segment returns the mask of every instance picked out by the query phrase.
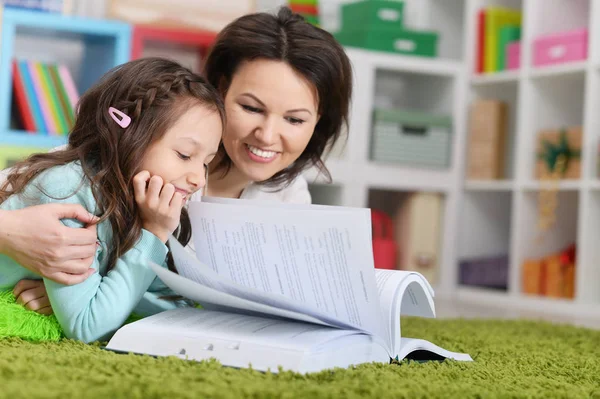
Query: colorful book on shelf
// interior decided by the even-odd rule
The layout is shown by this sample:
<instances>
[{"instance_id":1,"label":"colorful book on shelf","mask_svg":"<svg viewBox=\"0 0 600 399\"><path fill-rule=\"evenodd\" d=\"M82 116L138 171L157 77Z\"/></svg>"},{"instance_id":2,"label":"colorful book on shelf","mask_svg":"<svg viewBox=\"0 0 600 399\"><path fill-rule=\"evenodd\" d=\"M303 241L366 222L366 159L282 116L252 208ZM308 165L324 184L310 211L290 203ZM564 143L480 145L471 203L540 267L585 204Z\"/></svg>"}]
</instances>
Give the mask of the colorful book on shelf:
<instances>
[{"instance_id":1,"label":"colorful book on shelf","mask_svg":"<svg viewBox=\"0 0 600 399\"><path fill-rule=\"evenodd\" d=\"M33 111L29 105L28 91L20 71L17 61L13 61L12 65L13 85L13 89L17 111L19 117L25 130L34 133L37 131L35 116Z\"/></svg>"},{"instance_id":2,"label":"colorful book on shelf","mask_svg":"<svg viewBox=\"0 0 600 399\"><path fill-rule=\"evenodd\" d=\"M42 86L41 77L33 62L29 61L24 61L24 64L29 74L36 97L36 104L39 108L44 122L44 127L39 131L48 134L56 134L57 128L52 117L49 105L46 101L44 91Z\"/></svg>"},{"instance_id":3,"label":"colorful book on shelf","mask_svg":"<svg viewBox=\"0 0 600 399\"><path fill-rule=\"evenodd\" d=\"M22 82L26 93L27 103L27 107L32 115L35 125L35 133L46 132L46 128L43 115L39 104L37 94L34 88L33 82L26 61L21 60L19 61L15 61L19 72L20 81Z\"/></svg>"},{"instance_id":4,"label":"colorful book on shelf","mask_svg":"<svg viewBox=\"0 0 600 399\"><path fill-rule=\"evenodd\" d=\"M522 12L513 9L501 7L486 7L485 24L485 37L484 60L484 72L489 73L498 71L498 54L500 35L501 29L506 26L520 26L522 21Z\"/></svg>"},{"instance_id":5,"label":"colorful book on shelf","mask_svg":"<svg viewBox=\"0 0 600 399\"><path fill-rule=\"evenodd\" d=\"M78 93L70 73L65 66L32 61L14 61L13 70L13 84L16 107L15 113L19 116L25 130L41 134L66 135L74 125L75 117L74 109L78 99Z\"/></svg>"},{"instance_id":6,"label":"colorful book on shelf","mask_svg":"<svg viewBox=\"0 0 600 399\"><path fill-rule=\"evenodd\" d=\"M475 69L476 73L484 73L484 62L485 40L485 18L486 14L485 9L481 9L478 13L477 30L477 48L475 60Z\"/></svg>"}]
</instances>

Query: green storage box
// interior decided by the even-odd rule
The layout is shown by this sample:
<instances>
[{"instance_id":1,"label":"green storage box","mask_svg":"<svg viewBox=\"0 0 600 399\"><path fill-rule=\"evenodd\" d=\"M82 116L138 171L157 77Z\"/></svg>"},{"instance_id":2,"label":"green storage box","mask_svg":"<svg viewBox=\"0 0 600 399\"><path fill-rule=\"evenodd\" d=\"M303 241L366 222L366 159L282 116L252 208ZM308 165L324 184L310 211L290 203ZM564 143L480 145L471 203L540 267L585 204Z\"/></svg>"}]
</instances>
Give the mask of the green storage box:
<instances>
[{"instance_id":1,"label":"green storage box","mask_svg":"<svg viewBox=\"0 0 600 399\"><path fill-rule=\"evenodd\" d=\"M363 48L373 50L427 57L436 57L437 53L438 38L438 34L434 32L405 30L399 29L378 29L373 28L365 29L343 30L335 35L336 39L344 46Z\"/></svg>"},{"instance_id":2,"label":"green storage box","mask_svg":"<svg viewBox=\"0 0 600 399\"><path fill-rule=\"evenodd\" d=\"M396 110L376 109L373 115L373 127L370 156L371 160L376 161L421 166L445 168L450 166L451 151L452 121L451 117L444 115L439 115L409 110Z\"/></svg>"},{"instance_id":3,"label":"green storage box","mask_svg":"<svg viewBox=\"0 0 600 399\"><path fill-rule=\"evenodd\" d=\"M403 25L403 18L404 4L402 1L382 0L368 0L364 1L350 3L341 5L341 30L353 29L359 26L364 29L377 28L391 28L400 29Z\"/></svg>"}]
</instances>

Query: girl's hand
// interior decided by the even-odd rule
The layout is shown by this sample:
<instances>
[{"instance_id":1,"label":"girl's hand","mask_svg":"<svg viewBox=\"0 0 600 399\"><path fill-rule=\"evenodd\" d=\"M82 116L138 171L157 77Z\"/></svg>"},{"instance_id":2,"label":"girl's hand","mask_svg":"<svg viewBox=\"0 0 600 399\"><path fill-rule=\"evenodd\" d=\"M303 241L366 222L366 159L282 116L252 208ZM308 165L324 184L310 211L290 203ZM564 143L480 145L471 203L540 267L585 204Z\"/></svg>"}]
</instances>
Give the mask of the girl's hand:
<instances>
[{"instance_id":1,"label":"girl's hand","mask_svg":"<svg viewBox=\"0 0 600 399\"><path fill-rule=\"evenodd\" d=\"M41 314L48 315L52 314L53 312L46 290L43 280L21 280L14 286L13 293L16 298L18 303L29 309Z\"/></svg>"},{"instance_id":2,"label":"girl's hand","mask_svg":"<svg viewBox=\"0 0 600 399\"><path fill-rule=\"evenodd\" d=\"M180 216L183 205L183 196L179 193L175 191L175 187L169 183L163 185L163 180L158 176L150 176L149 171L142 171L133 177L133 183L136 203L139 205L143 228L149 231L158 237L162 242L166 242L169 236L173 233L180 223Z\"/></svg>"}]
</instances>

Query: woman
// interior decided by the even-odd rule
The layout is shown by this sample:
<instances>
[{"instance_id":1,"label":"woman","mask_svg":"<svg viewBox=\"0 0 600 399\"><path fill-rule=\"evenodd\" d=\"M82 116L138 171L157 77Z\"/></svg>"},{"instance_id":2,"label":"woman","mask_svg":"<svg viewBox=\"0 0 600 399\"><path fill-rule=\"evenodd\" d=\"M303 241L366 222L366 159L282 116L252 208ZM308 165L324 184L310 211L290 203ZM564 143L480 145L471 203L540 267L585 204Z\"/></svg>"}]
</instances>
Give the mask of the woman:
<instances>
[{"instance_id":1,"label":"woman","mask_svg":"<svg viewBox=\"0 0 600 399\"><path fill-rule=\"evenodd\" d=\"M307 183L301 176L302 171L313 166L318 167L328 176L322 160L323 153L335 144L347 119L352 87L351 65L343 49L330 34L304 21L302 17L284 7L275 15L260 13L244 16L234 21L219 34L205 63L205 74L210 83L217 87L224 98L227 123L219 153L210 166L208 190L205 194L211 196L265 200L293 203L310 203L310 198ZM40 221L20 233L26 240L7 240L16 230L11 223L0 223L0 247L6 255L18 254L20 263L36 273L64 284L75 284L87 278L89 263L84 261L94 255L83 230L81 236L56 222L67 210L54 209L50 216L43 208L23 210L22 217ZM19 302L34 310L47 307L44 287L35 282L23 280L14 290ZM65 254L61 257L52 254L46 262L41 254L51 252ZM42 231L47 236L66 237L60 240L51 240L40 236ZM16 221L16 216L4 212L0 217ZM29 247L32 241L37 248Z\"/></svg>"}]
</instances>

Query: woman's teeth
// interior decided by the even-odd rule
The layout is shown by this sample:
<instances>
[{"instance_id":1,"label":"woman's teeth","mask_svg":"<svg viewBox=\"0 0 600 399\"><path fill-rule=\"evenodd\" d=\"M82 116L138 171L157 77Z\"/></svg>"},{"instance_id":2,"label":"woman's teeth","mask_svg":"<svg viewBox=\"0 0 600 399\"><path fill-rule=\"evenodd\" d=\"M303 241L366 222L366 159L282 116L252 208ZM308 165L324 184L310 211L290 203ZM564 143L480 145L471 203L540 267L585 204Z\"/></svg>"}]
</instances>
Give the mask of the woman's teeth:
<instances>
[{"instance_id":1,"label":"woman's teeth","mask_svg":"<svg viewBox=\"0 0 600 399\"><path fill-rule=\"evenodd\" d=\"M273 151L266 151L250 145L247 145L248 148L253 154L258 156L262 158L269 159L275 156L277 153Z\"/></svg>"}]
</instances>

